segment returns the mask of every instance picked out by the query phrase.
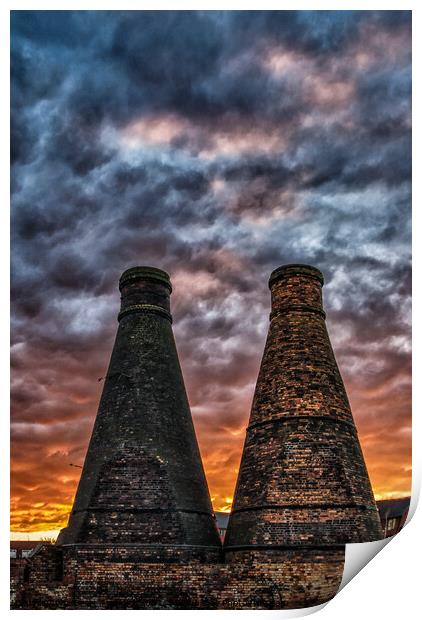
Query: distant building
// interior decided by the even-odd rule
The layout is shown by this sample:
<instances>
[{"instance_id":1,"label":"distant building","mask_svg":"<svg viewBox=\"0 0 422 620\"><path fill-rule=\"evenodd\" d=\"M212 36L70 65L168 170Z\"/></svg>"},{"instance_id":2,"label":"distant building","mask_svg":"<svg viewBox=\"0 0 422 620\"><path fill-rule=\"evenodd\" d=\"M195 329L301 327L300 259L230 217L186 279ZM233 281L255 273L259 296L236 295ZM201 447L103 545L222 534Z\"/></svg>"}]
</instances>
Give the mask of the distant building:
<instances>
[{"instance_id":1,"label":"distant building","mask_svg":"<svg viewBox=\"0 0 422 620\"><path fill-rule=\"evenodd\" d=\"M27 563L27 559L38 546L46 543L43 541L35 540L33 541L10 541L10 572L12 578L23 578L25 567Z\"/></svg>"},{"instance_id":2,"label":"distant building","mask_svg":"<svg viewBox=\"0 0 422 620\"><path fill-rule=\"evenodd\" d=\"M410 502L410 497L405 497L405 498L381 500L376 502L384 535L385 537L389 537L395 535L403 528L408 514Z\"/></svg>"},{"instance_id":3,"label":"distant building","mask_svg":"<svg viewBox=\"0 0 422 620\"><path fill-rule=\"evenodd\" d=\"M217 526L222 542L224 542L224 540L227 528L230 513L222 512L215 512L215 514L217 522Z\"/></svg>"},{"instance_id":4,"label":"distant building","mask_svg":"<svg viewBox=\"0 0 422 620\"><path fill-rule=\"evenodd\" d=\"M43 544L44 541L38 540L26 541L10 541L10 559L22 559L26 558L30 555L31 551L35 549L38 545Z\"/></svg>"}]
</instances>

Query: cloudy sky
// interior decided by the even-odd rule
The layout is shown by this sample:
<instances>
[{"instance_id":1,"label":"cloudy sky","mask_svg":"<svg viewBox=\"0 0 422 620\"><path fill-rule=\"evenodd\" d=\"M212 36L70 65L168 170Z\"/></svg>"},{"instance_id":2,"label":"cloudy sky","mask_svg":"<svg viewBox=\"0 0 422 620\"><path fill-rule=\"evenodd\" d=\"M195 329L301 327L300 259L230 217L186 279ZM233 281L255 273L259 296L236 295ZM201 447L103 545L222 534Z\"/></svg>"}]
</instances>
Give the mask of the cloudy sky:
<instances>
[{"instance_id":1,"label":"cloudy sky","mask_svg":"<svg viewBox=\"0 0 422 620\"><path fill-rule=\"evenodd\" d=\"M128 267L150 263L172 274L174 331L215 510L230 508L254 387L267 331L270 299L267 284L269 273L282 263L303 262L318 266L325 274L324 300L329 332L346 385L376 497L397 497L409 492L411 476L410 360L411 22L410 12L13 12L12 16L12 444L12 529L16 532L53 532L66 523L80 473L68 463L82 464L90 435L115 334L119 307L118 276Z\"/></svg>"}]
</instances>

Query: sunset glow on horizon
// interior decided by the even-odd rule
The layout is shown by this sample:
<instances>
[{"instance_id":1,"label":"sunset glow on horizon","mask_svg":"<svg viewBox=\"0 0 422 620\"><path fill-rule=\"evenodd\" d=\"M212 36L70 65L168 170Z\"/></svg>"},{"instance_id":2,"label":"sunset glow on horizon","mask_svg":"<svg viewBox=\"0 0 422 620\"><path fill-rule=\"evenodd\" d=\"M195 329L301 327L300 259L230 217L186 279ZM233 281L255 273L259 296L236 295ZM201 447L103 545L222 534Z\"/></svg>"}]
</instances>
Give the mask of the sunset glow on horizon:
<instances>
[{"instance_id":1,"label":"sunset glow on horizon","mask_svg":"<svg viewBox=\"0 0 422 620\"><path fill-rule=\"evenodd\" d=\"M411 495L411 99L411 12L366 11L192 12L12 11L12 324L11 537L17 539L53 537L66 525L87 449L115 337L120 300L117 281L124 270L135 265L154 265L171 274L173 329L214 510L230 511L253 395L268 327L270 296L267 284L271 270L284 263L309 263L324 272L323 296L329 334L349 398L376 500Z\"/></svg>"}]
</instances>

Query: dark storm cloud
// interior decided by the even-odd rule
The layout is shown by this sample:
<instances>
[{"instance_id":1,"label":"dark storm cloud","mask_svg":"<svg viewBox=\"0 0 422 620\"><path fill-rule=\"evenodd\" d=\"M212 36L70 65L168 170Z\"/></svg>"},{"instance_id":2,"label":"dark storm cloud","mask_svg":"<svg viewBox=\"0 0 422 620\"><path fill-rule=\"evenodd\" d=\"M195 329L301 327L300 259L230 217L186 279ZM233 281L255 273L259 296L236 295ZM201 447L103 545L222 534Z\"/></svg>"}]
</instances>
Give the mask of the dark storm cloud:
<instances>
[{"instance_id":1,"label":"dark storm cloud","mask_svg":"<svg viewBox=\"0 0 422 620\"><path fill-rule=\"evenodd\" d=\"M317 264L325 273L324 296L331 336L352 402L376 492L406 491L410 474L397 471L408 457L410 334L411 19L409 12L331 11L229 12L126 12L16 11L12 13L12 347L14 413L12 424L17 522L22 528L63 521L59 505L70 503L76 478L65 464L71 458L82 462L114 337L119 301L117 281L122 270L137 264L153 264L168 270L172 275L174 328L215 506L223 506L230 497L268 323L269 299L267 280L272 269L287 261ZM58 468L62 480L55 485L41 478L43 465ZM46 503L56 506L50 513L30 506Z\"/></svg>"}]
</instances>

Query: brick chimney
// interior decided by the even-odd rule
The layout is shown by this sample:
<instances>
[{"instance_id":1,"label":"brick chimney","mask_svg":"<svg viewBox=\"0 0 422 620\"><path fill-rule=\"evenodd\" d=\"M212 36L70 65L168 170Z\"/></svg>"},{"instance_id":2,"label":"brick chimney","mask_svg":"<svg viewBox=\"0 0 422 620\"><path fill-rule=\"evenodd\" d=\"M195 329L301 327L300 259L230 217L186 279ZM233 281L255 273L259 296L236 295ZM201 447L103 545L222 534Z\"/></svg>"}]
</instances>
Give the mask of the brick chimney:
<instances>
[{"instance_id":1,"label":"brick chimney","mask_svg":"<svg viewBox=\"0 0 422 620\"><path fill-rule=\"evenodd\" d=\"M227 559L240 550L267 550L297 547L333 546L351 542L362 542L381 539L383 535L366 467L345 389L328 336L322 302L323 275L318 269L305 265L284 265L272 272L269 282L272 303L269 330L254 396L232 509L224 544Z\"/></svg>"},{"instance_id":2,"label":"brick chimney","mask_svg":"<svg viewBox=\"0 0 422 620\"><path fill-rule=\"evenodd\" d=\"M119 325L98 411L76 496L67 527L60 532L58 545L125 546L136 547L133 553L137 559L144 557L148 561L218 557L221 546L194 429L171 325L170 296L172 289L168 273L152 267L134 267L124 272L120 278L121 310L118 317Z\"/></svg>"}]
</instances>

